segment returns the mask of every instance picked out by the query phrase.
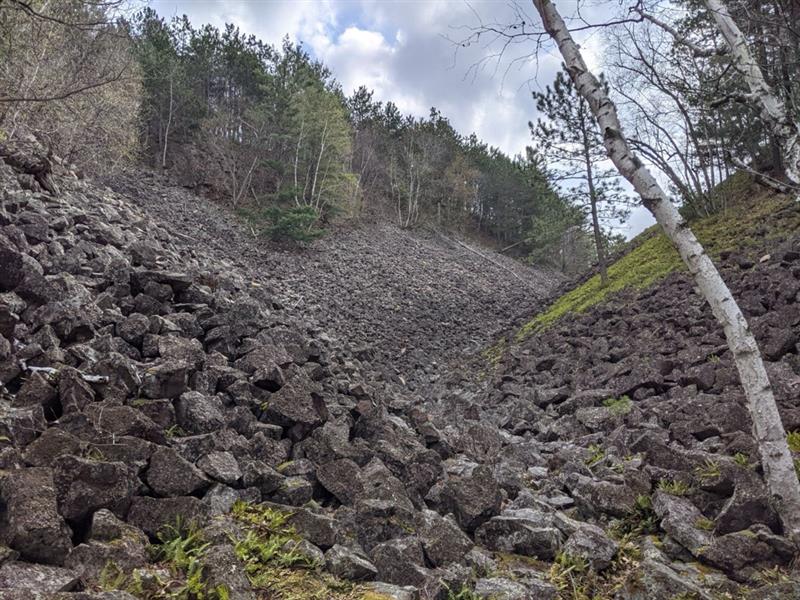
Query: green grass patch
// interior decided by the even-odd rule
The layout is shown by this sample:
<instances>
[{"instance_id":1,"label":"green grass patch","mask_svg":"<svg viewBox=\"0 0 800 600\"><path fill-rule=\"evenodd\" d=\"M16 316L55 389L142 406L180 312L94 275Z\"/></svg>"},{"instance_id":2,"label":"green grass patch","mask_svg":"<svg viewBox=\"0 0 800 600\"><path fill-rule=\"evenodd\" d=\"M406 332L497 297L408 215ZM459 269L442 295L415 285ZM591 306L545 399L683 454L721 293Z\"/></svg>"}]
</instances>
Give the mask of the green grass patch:
<instances>
[{"instance_id":1,"label":"green grass patch","mask_svg":"<svg viewBox=\"0 0 800 600\"><path fill-rule=\"evenodd\" d=\"M734 250L746 252L762 245L764 241L780 237L800 228L800 209L793 198L776 194L754 185L747 176L736 175L718 189L717 193L723 193L732 198L728 208L721 213L695 221L690 224L694 233L712 257L718 257L721 252ZM644 290L674 271L686 270L682 260L670 241L657 226L653 226L630 242L630 251L608 267L608 284L602 287L599 274L563 295L521 328L516 337L518 342L533 333L546 328L567 314L582 313L616 293L626 289Z\"/></svg>"}]
</instances>

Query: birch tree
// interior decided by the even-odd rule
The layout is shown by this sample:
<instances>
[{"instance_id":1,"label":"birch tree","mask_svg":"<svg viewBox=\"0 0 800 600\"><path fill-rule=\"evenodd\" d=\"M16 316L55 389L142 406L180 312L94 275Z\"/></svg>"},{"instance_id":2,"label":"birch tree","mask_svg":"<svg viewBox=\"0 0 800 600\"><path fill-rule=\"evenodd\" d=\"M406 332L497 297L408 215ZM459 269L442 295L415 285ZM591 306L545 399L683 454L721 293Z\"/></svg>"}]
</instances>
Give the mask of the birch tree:
<instances>
[{"instance_id":1,"label":"birch tree","mask_svg":"<svg viewBox=\"0 0 800 600\"><path fill-rule=\"evenodd\" d=\"M800 486L770 383L755 339L742 312L715 266L666 193L644 164L635 154L624 136L616 107L601 83L588 69L579 48L561 16L551 0L532 0L547 33L556 44L579 93L586 99L602 131L607 154L619 171L632 185L680 254L701 293L724 330L729 348L732 352L746 398L768 490L786 533L797 543L800 539Z\"/></svg>"},{"instance_id":2,"label":"birch tree","mask_svg":"<svg viewBox=\"0 0 800 600\"><path fill-rule=\"evenodd\" d=\"M734 65L742 75L750 93L749 99L759 106L762 118L769 124L775 137L781 145L785 174L794 185L800 185L800 124L789 115L785 105L775 93L767 82L757 62L752 55L745 37L731 16L727 7L722 0L705 0L705 4L711 13L721 32L729 48Z\"/></svg>"}]
</instances>

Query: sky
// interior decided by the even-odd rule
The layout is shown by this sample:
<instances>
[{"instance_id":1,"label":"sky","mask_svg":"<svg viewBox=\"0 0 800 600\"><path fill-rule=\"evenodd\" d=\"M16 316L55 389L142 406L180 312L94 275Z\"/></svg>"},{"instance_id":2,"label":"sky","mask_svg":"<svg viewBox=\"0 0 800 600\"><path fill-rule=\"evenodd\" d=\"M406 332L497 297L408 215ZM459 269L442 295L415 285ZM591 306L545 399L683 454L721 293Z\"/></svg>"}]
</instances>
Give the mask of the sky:
<instances>
[{"instance_id":1,"label":"sky","mask_svg":"<svg viewBox=\"0 0 800 600\"><path fill-rule=\"evenodd\" d=\"M427 116L431 106L438 108L461 134L476 133L481 139L511 155L521 153L530 142L528 122L537 118L531 91L541 89L554 79L562 61L552 50L539 53L538 57L528 56L534 50L530 43L520 44L509 49L502 62L491 58L498 48L495 43L487 47L486 37L465 47L459 45L482 20L485 24L510 22L518 9L527 12L526 21L538 27L527 2L516 6L504 0L304 0L152 0L151 6L165 18L185 14L196 27L207 22L219 27L229 22L269 43L277 44L287 35L328 66L347 94L362 84L374 90L376 100L393 101L406 115ZM620 231L631 237L653 222L646 210L640 207ZM597 67L596 59L601 53L602 41L597 33L584 36L580 41L591 67Z\"/></svg>"}]
</instances>

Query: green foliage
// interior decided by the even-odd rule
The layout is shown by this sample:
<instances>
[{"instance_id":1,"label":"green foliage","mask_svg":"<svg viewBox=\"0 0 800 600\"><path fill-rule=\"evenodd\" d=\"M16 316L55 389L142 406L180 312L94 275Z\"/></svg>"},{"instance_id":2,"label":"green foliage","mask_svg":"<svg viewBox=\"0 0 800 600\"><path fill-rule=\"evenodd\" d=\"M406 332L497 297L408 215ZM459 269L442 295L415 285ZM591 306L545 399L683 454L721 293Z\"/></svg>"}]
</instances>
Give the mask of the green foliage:
<instances>
[{"instance_id":1,"label":"green foliage","mask_svg":"<svg viewBox=\"0 0 800 600\"><path fill-rule=\"evenodd\" d=\"M700 517L695 521L694 525L698 528L707 531L712 531L715 525L713 520L704 517Z\"/></svg>"},{"instance_id":2,"label":"green foliage","mask_svg":"<svg viewBox=\"0 0 800 600\"><path fill-rule=\"evenodd\" d=\"M703 482L716 479L721 476L721 472L719 463L711 459L706 459L703 465L696 467L694 470L695 475Z\"/></svg>"},{"instance_id":3,"label":"green foliage","mask_svg":"<svg viewBox=\"0 0 800 600\"><path fill-rule=\"evenodd\" d=\"M613 532L618 536L624 538L632 535L636 536L650 534L657 532L659 520L652 507L652 501L650 495L639 495L636 499L633 507L627 516L616 523Z\"/></svg>"},{"instance_id":4,"label":"green foliage","mask_svg":"<svg viewBox=\"0 0 800 600\"><path fill-rule=\"evenodd\" d=\"M787 433L787 440L790 450L795 453L800 453L800 431L795 431Z\"/></svg>"},{"instance_id":5,"label":"green foliage","mask_svg":"<svg viewBox=\"0 0 800 600\"><path fill-rule=\"evenodd\" d=\"M667 237L655 227L651 227L631 242L630 250L608 268L609 283L606 287L601 286L599 276L594 277L560 297L544 311L537 315L521 328L517 335L518 341L549 326L567 314L584 312L623 290L643 290L662 279L671 272L685 269L680 257ZM792 198L753 188L751 183L749 195L741 194L744 198L724 212L692 223L692 229L707 251L713 256L725 251L745 251L759 244L760 240L780 237L800 227L800 208ZM737 185L744 185L739 177Z\"/></svg>"},{"instance_id":6,"label":"green foliage","mask_svg":"<svg viewBox=\"0 0 800 600\"><path fill-rule=\"evenodd\" d=\"M312 206L296 206L285 208L274 206L261 211L261 218L257 221L263 234L275 240L289 240L297 242L307 243L324 235L325 231L316 227L320 216Z\"/></svg>"},{"instance_id":7,"label":"green foliage","mask_svg":"<svg viewBox=\"0 0 800 600\"><path fill-rule=\"evenodd\" d=\"M610 413L616 415L626 415L632 410L632 400L626 395L624 395L619 398L608 398L602 404L607 407Z\"/></svg>"},{"instance_id":8,"label":"green foliage","mask_svg":"<svg viewBox=\"0 0 800 600\"><path fill-rule=\"evenodd\" d=\"M468 586L465 583L457 592L446 585L445 586L447 593L447 600L480 600L480 597Z\"/></svg>"},{"instance_id":9,"label":"green foliage","mask_svg":"<svg viewBox=\"0 0 800 600\"><path fill-rule=\"evenodd\" d=\"M605 458L605 453L603 449L600 445L593 444L588 447L589 455L585 460L585 464L590 467L595 465L601 461Z\"/></svg>"},{"instance_id":10,"label":"green foliage","mask_svg":"<svg viewBox=\"0 0 800 600\"><path fill-rule=\"evenodd\" d=\"M661 480L658 484L658 489L674 496L684 496L689 494L692 490L690 486L684 482L679 480Z\"/></svg>"},{"instance_id":11,"label":"green foliage","mask_svg":"<svg viewBox=\"0 0 800 600\"><path fill-rule=\"evenodd\" d=\"M558 590L561 598L572 600L591 600L589 583L584 579L588 569L588 565L583 559L561 552L557 556L548 573L548 579Z\"/></svg>"},{"instance_id":12,"label":"green foliage","mask_svg":"<svg viewBox=\"0 0 800 600\"><path fill-rule=\"evenodd\" d=\"M735 463L740 466L746 468L750 467L750 460L749 456L741 452L737 452L733 458Z\"/></svg>"}]
</instances>

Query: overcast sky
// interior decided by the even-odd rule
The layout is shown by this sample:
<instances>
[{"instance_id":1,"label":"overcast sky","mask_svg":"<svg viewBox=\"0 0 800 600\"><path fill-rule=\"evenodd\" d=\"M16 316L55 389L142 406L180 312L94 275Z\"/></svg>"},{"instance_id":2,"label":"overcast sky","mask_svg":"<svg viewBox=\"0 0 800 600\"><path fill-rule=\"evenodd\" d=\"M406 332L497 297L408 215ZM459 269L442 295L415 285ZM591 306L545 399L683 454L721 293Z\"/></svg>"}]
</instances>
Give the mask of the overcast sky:
<instances>
[{"instance_id":1,"label":"overcast sky","mask_svg":"<svg viewBox=\"0 0 800 600\"><path fill-rule=\"evenodd\" d=\"M485 22L509 22L515 8L505 0L353 0L153 0L151 5L164 17L186 14L195 26L208 22L221 28L228 21L270 43L277 44L287 35L329 66L347 94L362 84L374 90L377 99L395 102L403 113L426 117L431 106L438 107L461 134L477 133L480 138L511 155L522 152L530 140L527 122L536 118L531 91L552 82L561 62L560 57L550 52L509 65L510 59L499 65L490 59L478 71L470 68L496 49L487 50L483 40L466 48L453 44L469 35L463 27L476 26L481 18ZM585 36L580 42L592 63L602 47L599 34ZM651 223L645 210L635 212L625 232L629 236ZM532 51L528 44L510 49L509 59L522 57ZM539 24L530 14L529 23ZM519 5L528 12L528 2Z\"/></svg>"}]
</instances>

